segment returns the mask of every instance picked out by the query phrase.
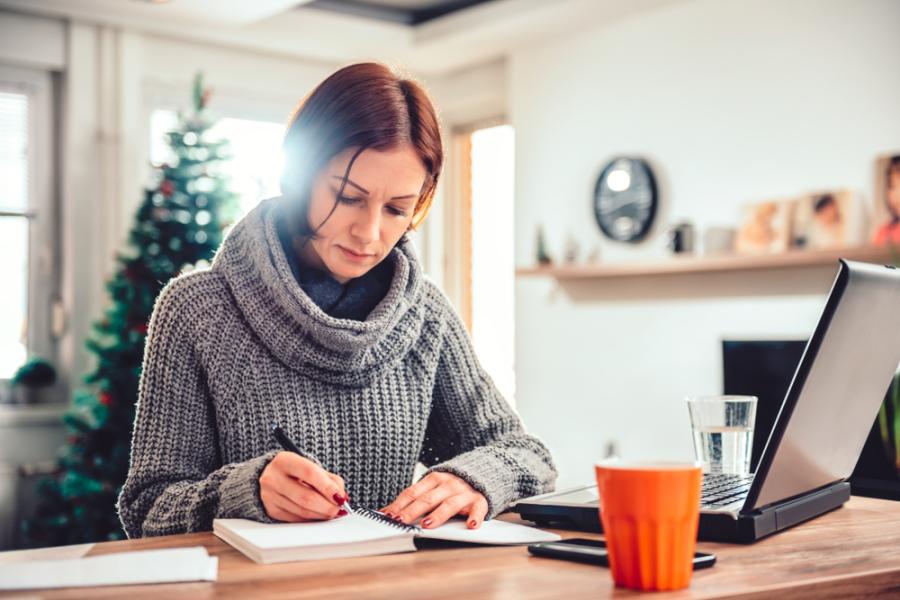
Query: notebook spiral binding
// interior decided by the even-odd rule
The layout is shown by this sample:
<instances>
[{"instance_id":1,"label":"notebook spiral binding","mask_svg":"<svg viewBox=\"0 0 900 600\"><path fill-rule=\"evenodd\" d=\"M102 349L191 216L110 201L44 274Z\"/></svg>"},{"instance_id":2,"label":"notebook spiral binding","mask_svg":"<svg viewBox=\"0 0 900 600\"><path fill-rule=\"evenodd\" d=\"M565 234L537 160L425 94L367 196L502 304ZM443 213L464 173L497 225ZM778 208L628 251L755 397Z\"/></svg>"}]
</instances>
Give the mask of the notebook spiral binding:
<instances>
[{"instance_id":1,"label":"notebook spiral binding","mask_svg":"<svg viewBox=\"0 0 900 600\"><path fill-rule=\"evenodd\" d=\"M379 522L404 531L418 531L418 526L405 524L395 521L379 511L367 508L354 508L353 512L365 517Z\"/></svg>"}]
</instances>

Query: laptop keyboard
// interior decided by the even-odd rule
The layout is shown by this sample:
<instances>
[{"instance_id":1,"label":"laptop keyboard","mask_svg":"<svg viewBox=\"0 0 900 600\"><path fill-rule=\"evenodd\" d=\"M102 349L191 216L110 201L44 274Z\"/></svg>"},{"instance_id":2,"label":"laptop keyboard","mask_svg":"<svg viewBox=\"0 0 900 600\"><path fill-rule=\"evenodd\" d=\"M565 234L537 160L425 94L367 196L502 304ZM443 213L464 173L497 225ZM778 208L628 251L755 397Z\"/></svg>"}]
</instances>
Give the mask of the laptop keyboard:
<instances>
[{"instance_id":1,"label":"laptop keyboard","mask_svg":"<svg viewBox=\"0 0 900 600\"><path fill-rule=\"evenodd\" d=\"M703 478L701 497L701 507L721 507L742 500L747 494L753 480L753 475L713 474L705 474Z\"/></svg>"}]
</instances>

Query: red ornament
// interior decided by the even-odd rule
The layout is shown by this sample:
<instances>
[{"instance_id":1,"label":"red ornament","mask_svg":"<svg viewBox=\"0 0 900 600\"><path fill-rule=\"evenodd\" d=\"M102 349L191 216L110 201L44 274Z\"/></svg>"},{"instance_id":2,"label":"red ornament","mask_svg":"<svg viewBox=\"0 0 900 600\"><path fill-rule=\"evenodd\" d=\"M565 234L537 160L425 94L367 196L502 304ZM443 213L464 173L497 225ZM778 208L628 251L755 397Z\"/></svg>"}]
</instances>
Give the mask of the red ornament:
<instances>
[{"instance_id":1,"label":"red ornament","mask_svg":"<svg viewBox=\"0 0 900 600\"><path fill-rule=\"evenodd\" d=\"M111 395L107 392L102 392L99 397L100 403L105 406L111 406L113 400Z\"/></svg>"},{"instance_id":2,"label":"red ornament","mask_svg":"<svg viewBox=\"0 0 900 600\"><path fill-rule=\"evenodd\" d=\"M74 445L80 440L79 436L75 435L71 435L67 437L67 443L70 445Z\"/></svg>"},{"instance_id":3,"label":"red ornament","mask_svg":"<svg viewBox=\"0 0 900 600\"><path fill-rule=\"evenodd\" d=\"M144 336L147 333L148 327L147 323L140 323L133 329Z\"/></svg>"},{"instance_id":4,"label":"red ornament","mask_svg":"<svg viewBox=\"0 0 900 600\"><path fill-rule=\"evenodd\" d=\"M166 197L170 197L174 191L174 183L170 180L165 180L161 183L159 188L162 194Z\"/></svg>"}]
</instances>

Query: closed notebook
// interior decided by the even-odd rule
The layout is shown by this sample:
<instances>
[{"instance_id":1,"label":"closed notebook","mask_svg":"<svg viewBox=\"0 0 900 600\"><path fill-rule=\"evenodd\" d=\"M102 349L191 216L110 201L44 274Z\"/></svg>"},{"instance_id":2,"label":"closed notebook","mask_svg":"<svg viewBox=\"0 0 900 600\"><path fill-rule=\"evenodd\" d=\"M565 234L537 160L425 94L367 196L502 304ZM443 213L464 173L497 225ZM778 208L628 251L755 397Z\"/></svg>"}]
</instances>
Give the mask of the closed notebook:
<instances>
[{"instance_id":1,"label":"closed notebook","mask_svg":"<svg viewBox=\"0 0 900 600\"><path fill-rule=\"evenodd\" d=\"M476 544L511 545L560 540L560 536L531 527L494 520L486 521L477 529L468 529L464 521L453 520L437 528L429 529L394 522L378 511L355 508L351 514L328 521L268 524L244 519L215 519L212 527L215 535L258 563L272 563L385 554L416 551L414 538L424 538Z\"/></svg>"}]
</instances>

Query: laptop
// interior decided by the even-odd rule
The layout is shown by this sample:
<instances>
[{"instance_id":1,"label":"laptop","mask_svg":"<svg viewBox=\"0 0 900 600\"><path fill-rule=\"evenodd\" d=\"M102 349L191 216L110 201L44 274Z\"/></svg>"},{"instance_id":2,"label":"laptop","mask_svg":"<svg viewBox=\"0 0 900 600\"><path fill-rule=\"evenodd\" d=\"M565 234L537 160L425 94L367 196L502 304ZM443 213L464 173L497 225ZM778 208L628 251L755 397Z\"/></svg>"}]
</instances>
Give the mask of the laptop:
<instances>
[{"instance_id":1,"label":"laptop","mask_svg":"<svg viewBox=\"0 0 900 600\"><path fill-rule=\"evenodd\" d=\"M878 265L840 259L838 271L815 331L807 342L758 463L756 473L745 477L710 473L704 477L699 530L700 540L749 543L842 506L850 498L850 478L876 415L900 363L900 270L892 265ZM543 526L555 526L599 532L597 487L593 485L519 500L511 510Z\"/></svg>"}]
</instances>

